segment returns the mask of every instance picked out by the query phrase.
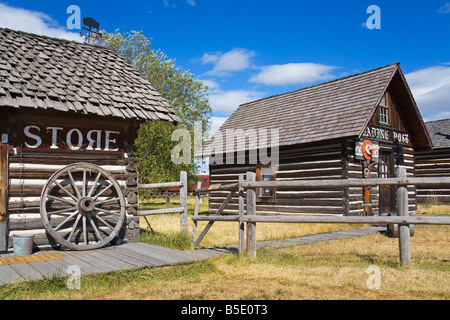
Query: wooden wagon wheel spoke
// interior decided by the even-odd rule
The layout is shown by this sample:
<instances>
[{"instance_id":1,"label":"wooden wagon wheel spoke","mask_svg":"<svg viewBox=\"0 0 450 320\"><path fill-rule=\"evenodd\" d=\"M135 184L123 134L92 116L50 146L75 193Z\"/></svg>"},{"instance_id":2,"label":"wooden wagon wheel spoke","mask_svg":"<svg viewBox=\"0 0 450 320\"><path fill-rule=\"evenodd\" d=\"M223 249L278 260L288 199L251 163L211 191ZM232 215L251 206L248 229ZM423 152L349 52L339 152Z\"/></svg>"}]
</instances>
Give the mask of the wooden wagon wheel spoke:
<instances>
[{"instance_id":1,"label":"wooden wagon wheel spoke","mask_svg":"<svg viewBox=\"0 0 450 320\"><path fill-rule=\"evenodd\" d=\"M40 212L47 232L63 247L75 250L90 250L102 247L111 242L119 233L125 220L126 211L125 198L117 181L110 173L98 166L86 163L77 163L68 166L56 172L47 182L41 193ZM73 189L73 194L67 188L67 184ZM59 194L55 195L54 188Z\"/></svg>"},{"instance_id":2,"label":"wooden wagon wheel spoke","mask_svg":"<svg viewBox=\"0 0 450 320\"><path fill-rule=\"evenodd\" d=\"M68 217L62 222L57 226L53 229L56 231L57 231L64 225L73 218L79 214L78 210L76 210L73 214Z\"/></svg>"}]
</instances>

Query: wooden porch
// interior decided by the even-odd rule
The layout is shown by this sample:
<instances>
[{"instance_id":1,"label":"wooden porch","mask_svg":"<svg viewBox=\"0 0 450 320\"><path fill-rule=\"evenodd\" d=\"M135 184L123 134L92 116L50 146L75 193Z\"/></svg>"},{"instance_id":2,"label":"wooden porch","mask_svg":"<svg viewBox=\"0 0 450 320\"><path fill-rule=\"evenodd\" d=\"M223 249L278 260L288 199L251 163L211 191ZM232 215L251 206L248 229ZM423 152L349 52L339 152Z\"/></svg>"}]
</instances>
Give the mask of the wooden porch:
<instances>
[{"instance_id":1,"label":"wooden porch","mask_svg":"<svg viewBox=\"0 0 450 320\"><path fill-rule=\"evenodd\" d=\"M191 263L216 256L221 254L222 252L215 250L204 249L193 252L186 252L143 243L128 243L122 245L109 247L90 251L45 251L37 252L29 256L17 256L12 253L0 254L0 286L21 281L26 281L43 279L55 276L64 277L68 277L72 275L70 266L77 266L81 272L81 276L91 274L105 273L123 270L132 270L146 268L161 267L171 265Z\"/></svg>"}]
</instances>

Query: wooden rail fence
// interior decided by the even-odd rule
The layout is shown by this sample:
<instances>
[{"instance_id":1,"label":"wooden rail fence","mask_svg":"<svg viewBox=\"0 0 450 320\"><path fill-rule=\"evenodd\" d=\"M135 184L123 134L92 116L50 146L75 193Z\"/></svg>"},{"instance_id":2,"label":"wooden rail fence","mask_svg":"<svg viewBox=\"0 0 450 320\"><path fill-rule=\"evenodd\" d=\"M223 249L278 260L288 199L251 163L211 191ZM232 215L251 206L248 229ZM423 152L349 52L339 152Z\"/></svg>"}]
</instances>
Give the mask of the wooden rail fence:
<instances>
[{"instance_id":1,"label":"wooden rail fence","mask_svg":"<svg viewBox=\"0 0 450 320\"><path fill-rule=\"evenodd\" d=\"M187 196L188 192L187 172L182 171L180 174L180 181L174 182L161 183L143 184L138 185L139 189L150 189L161 188L180 187L180 207L163 209L143 210L139 210L138 215L141 216L155 215L175 213L180 213L180 227L182 232L188 232L188 200Z\"/></svg>"},{"instance_id":2,"label":"wooden rail fence","mask_svg":"<svg viewBox=\"0 0 450 320\"><path fill-rule=\"evenodd\" d=\"M239 175L239 183L220 185L215 185L203 189L199 186L195 193L196 200L193 223L192 247L198 246L215 221L239 222L239 254L246 252L249 257L256 258L256 223L329 223L364 224L399 224L399 250L400 260L403 265L409 264L411 260L410 251L410 225L420 224L437 225L450 225L450 217L432 217L410 216L408 210L408 197L407 186L414 185L450 185L450 177L430 177L424 178L406 177L406 168L397 168L396 178L380 179L360 179L350 180L346 179L338 180L310 180L288 181L256 181L256 173L247 171L245 182L243 174ZM376 186L397 186L397 215L385 216L317 216L293 215L285 216L279 215L275 216L257 215L256 188L274 188L287 186L292 187L353 187ZM230 193L215 214L211 216L199 216L199 203L201 194L205 194L214 191L229 191ZM228 203L237 192L239 197L239 215L220 216ZM208 221L206 228L196 237L198 221ZM246 190L246 213L244 213L244 190Z\"/></svg>"}]
</instances>

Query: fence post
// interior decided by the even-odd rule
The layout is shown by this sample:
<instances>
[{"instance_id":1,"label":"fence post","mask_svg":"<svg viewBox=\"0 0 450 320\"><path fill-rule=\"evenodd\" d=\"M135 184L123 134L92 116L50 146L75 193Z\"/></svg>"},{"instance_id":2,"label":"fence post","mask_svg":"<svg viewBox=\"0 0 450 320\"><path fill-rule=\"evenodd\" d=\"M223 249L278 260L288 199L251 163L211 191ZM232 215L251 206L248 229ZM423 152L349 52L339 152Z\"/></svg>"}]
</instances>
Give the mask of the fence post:
<instances>
[{"instance_id":1,"label":"fence post","mask_svg":"<svg viewBox=\"0 0 450 320\"><path fill-rule=\"evenodd\" d=\"M253 259L256 259L256 223L252 222L248 222L246 227L247 231L247 256ZM248 188L246 192L247 200L247 215L256 215L256 193L254 188ZM247 172L246 176L248 182L256 181L256 174L253 172Z\"/></svg>"},{"instance_id":2,"label":"fence post","mask_svg":"<svg viewBox=\"0 0 450 320\"><path fill-rule=\"evenodd\" d=\"M244 174L240 174L239 177L239 218L242 218L244 214L244 188L241 186L244 181ZM240 220L238 224L239 226L239 254L242 254L245 250L245 223Z\"/></svg>"},{"instance_id":3,"label":"fence post","mask_svg":"<svg viewBox=\"0 0 450 320\"><path fill-rule=\"evenodd\" d=\"M199 211L199 207L201 199L201 193L196 193L195 207L194 212L194 217L198 217ZM198 221L196 220L193 221L192 236L192 244L191 246L193 250L195 247L196 234L197 230L197 225ZM200 189L202 185L202 181L198 181L197 185L197 189Z\"/></svg>"},{"instance_id":4,"label":"fence post","mask_svg":"<svg viewBox=\"0 0 450 320\"><path fill-rule=\"evenodd\" d=\"M180 217L180 221L181 231L184 232L188 232L188 209L187 205L188 199L187 195L188 193L187 172L183 171L181 172L180 173L180 181L183 185L180 189L180 206L184 208L184 210L181 214Z\"/></svg>"},{"instance_id":5,"label":"fence post","mask_svg":"<svg viewBox=\"0 0 450 320\"><path fill-rule=\"evenodd\" d=\"M410 251L410 226L407 224L399 224L399 248L400 260L402 265L406 265L410 264L411 260ZM406 186L399 186L397 189L397 216L408 216L408 192ZM396 177L405 178L407 177L406 168L402 167L398 167L396 173Z\"/></svg>"}]
</instances>

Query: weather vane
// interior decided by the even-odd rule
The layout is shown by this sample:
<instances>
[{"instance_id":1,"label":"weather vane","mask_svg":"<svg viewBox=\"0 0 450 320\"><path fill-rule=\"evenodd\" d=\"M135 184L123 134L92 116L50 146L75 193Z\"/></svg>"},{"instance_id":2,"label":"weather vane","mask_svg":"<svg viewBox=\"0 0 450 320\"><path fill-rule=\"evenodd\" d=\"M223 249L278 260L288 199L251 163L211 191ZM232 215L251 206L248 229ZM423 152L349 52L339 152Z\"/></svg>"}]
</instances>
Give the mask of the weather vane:
<instances>
[{"instance_id":1,"label":"weather vane","mask_svg":"<svg viewBox=\"0 0 450 320\"><path fill-rule=\"evenodd\" d=\"M97 21L90 17L85 17L87 18L83 18L83 22L84 26L81 28L89 32L86 34L82 33L84 32L80 32L81 37L85 36L85 42L89 43L93 40L101 41L101 34L99 29L100 27L99 23Z\"/></svg>"}]
</instances>

